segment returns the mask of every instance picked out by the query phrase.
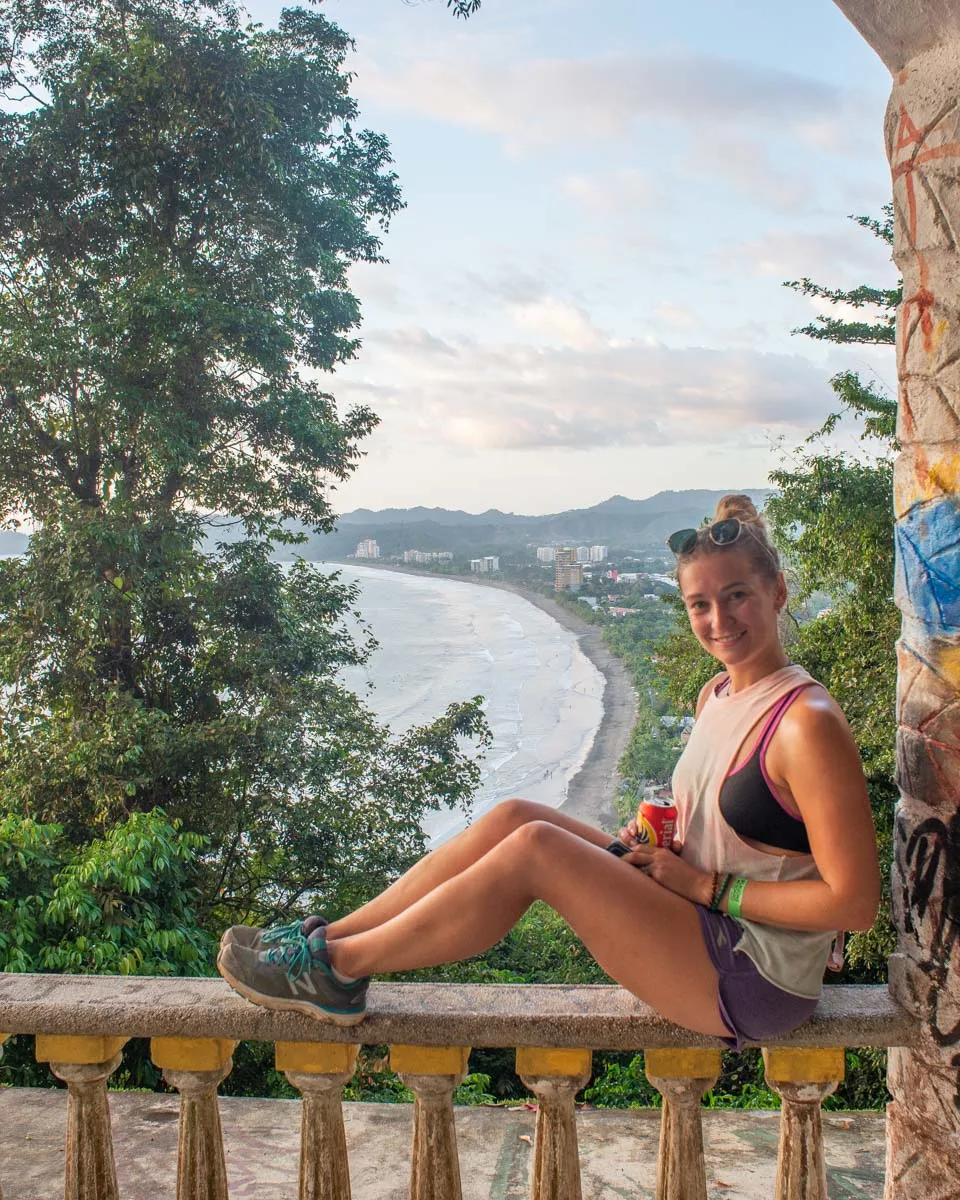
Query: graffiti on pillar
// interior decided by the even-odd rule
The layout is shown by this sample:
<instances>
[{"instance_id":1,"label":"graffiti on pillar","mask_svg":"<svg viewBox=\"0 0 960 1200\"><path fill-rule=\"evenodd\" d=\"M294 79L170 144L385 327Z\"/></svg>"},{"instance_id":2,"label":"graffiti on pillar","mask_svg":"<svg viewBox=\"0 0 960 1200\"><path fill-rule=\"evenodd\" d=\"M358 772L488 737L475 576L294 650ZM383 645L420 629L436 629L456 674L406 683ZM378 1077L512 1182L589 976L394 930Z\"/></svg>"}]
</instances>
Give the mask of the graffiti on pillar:
<instances>
[{"instance_id":1,"label":"graffiti on pillar","mask_svg":"<svg viewBox=\"0 0 960 1200\"><path fill-rule=\"evenodd\" d=\"M960 155L960 143L948 143L925 149L923 147L932 129L919 129L910 117L904 105L900 105L899 124L893 150L895 154L909 149L908 157L892 166L893 182L903 177L906 196L907 221L910 244L917 256L919 272L919 285L914 295L904 297L902 311L903 354L905 354L917 329L921 331L924 349L931 354L946 327L945 321L934 326L932 311L936 300L929 286L929 269L924 256L916 250L917 218L917 199L914 173L919 166L932 159Z\"/></svg>"},{"instance_id":2,"label":"graffiti on pillar","mask_svg":"<svg viewBox=\"0 0 960 1200\"><path fill-rule=\"evenodd\" d=\"M910 607L930 633L939 636L960 632L960 514L955 497L942 495L911 507L896 525L897 579L897 594L908 599Z\"/></svg>"},{"instance_id":3,"label":"graffiti on pillar","mask_svg":"<svg viewBox=\"0 0 960 1200\"><path fill-rule=\"evenodd\" d=\"M960 1043L960 1020L940 1012L954 952L960 942L960 810L947 822L935 817L919 822L910 832L901 818L898 823L896 872L902 892L902 907L905 930L926 946L920 968L931 980L926 1003L930 1033L940 1046L949 1047ZM920 931L928 921L928 926L921 939Z\"/></svg>"}]
</instances>

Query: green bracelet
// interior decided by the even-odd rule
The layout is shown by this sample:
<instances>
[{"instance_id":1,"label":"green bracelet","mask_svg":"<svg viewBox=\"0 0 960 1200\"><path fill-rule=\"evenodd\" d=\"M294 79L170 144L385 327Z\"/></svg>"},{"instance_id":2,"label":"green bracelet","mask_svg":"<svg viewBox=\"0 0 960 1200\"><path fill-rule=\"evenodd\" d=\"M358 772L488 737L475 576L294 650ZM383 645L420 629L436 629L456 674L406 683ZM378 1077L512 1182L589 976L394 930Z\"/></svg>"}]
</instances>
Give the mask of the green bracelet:
<instances>
[{"instance_id":1,"label":"green bracelet","mask_svg":"<svg viewBox=\"0 0 960 1200\"><path fill-rule=\"evenodd\" d=\"M727 905L727 911L730 916L738 919L741 915L741 905L743 896L748 880L739 876L731 886L728 894Z\"/></svg>"},{"instance_id":2,"label":"green bracelet","mask_svg":"<svg viewBox=\"0 0 960 1200\"><path fill-rule=\"evenodd\" d=\"M720 872L714 872L714 878L715 884L710 905L709 906L709 911L715 912L719 911L720 904L733 876L730 874L726 874L721 877Z\"/></svg>"}]
</instances>

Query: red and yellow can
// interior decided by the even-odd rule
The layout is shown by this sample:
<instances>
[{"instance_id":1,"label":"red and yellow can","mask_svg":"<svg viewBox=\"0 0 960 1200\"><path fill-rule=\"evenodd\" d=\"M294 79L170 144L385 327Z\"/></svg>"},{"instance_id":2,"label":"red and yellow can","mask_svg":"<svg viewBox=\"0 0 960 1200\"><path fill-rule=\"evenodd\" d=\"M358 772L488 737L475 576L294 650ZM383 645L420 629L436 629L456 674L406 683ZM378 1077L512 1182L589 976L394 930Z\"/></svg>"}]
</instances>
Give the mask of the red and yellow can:
<instances>
[{"instance_id":1,"label":"red and yellow can","mask_svg":"<svg viewBox=\"0 0 960 1200\"><path fill-rule=\"evenodd\" d=\"M671 848L673 842L677 825L677 810L670 796L646 796L637 809L637 841L641 844Z\"/></svg>"}]
</instances>

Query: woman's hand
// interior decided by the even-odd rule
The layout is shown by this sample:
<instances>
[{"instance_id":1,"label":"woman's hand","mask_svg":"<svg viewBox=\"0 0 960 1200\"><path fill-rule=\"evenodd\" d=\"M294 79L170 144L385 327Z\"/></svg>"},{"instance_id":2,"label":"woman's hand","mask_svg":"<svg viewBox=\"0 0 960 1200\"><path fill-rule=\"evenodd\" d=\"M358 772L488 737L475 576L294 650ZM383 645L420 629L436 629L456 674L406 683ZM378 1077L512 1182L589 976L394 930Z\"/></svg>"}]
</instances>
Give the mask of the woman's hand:
<instances>
[{"instance_id":1,"label":"woman's hand","mask_svg":"<svg viewBox=\"0 0 960 1200\"><path fill-rule=\"evenodd\" d=\"M632 847L638 845L638 829L636 820L632 818L617 834L615 837L625 845Z\"/></svg>"},{"instance_id":2,"label":"woman's hand","mask_svg":"<svg viewBox=\"0 0 960 1200\"><path fill-rule=\"evenodd\" d=\"M669 890L693 902L708 906L712 900L713 876L697 869L679 857L679 844L675 843L673 849L636 844L622 860L643 870L645 874Z\"/></svg>"}]
</instances>

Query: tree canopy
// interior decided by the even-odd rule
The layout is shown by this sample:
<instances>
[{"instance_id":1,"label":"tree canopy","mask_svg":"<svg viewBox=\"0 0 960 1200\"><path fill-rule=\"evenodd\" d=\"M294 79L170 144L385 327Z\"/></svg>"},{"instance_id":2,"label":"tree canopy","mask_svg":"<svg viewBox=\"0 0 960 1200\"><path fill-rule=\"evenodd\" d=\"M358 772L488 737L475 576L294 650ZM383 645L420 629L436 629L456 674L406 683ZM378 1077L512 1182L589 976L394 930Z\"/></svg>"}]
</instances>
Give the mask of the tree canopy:
<instances>
[{"instance_id":1,"label":"tree canopy","mask_svg":"<svg viewBox=\"0 0 960 1200\"><path fill-rule=\"evenodd\" d=\"M465 740L487 737L478 700L454 706L434 724L395 739L340 682L340 670L364 660L374 642L353 617L358 591L309 563L277 564L274 550L297 540L290 523L325 531L334 523L330 491L354 470L376 415L362 407L341 413L326 384L333 369L356 353L360 305L348 286L350 265L381 258L381 234L402 203L386 139L359 126L344 62L351 39L323 16L300 9L284 10L275 29L245 24L229 3L12 0L0 15L0 400L6 432L0 446L0 519L28 521L28 554L0 563L0 805L22 816L56 823L75 844L158 804L206 843L201 911L281 913L306 892L345 905L379 887L423 849L420 818L425 809L465 801L478 777Z\"/></svg>"}]
</instances>

